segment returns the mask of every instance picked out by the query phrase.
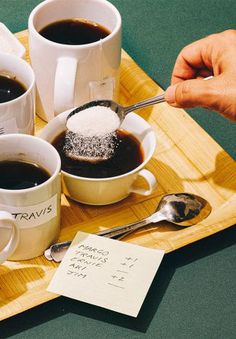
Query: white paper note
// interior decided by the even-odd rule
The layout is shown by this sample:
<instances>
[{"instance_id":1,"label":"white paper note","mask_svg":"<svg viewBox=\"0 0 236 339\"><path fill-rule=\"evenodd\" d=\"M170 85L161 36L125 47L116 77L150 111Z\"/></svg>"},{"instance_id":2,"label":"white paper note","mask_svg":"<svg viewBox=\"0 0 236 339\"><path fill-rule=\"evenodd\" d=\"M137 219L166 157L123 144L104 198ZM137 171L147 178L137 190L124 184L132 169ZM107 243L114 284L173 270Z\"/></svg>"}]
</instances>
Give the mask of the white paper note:
<instances>
[{"instance_id":1,"label":"white paper note","mask_svg":"<svg viewBox=\"0 0 236 339\"><path fill-rule=\"evenodd\" d=\"M95 235L82 232L78 232L48 287L48 291L102 307L121 313L135 317L137 316L164 255L164 251L147 248Z\"/></svg>"}]
</instances>

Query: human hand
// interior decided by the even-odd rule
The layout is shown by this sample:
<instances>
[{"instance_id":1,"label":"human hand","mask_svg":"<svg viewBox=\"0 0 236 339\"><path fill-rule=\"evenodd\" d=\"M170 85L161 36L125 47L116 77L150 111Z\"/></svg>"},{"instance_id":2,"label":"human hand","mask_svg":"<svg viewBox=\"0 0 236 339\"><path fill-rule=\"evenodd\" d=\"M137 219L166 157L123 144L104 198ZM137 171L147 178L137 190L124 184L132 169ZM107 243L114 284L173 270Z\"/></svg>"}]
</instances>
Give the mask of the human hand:
<instances>
[{"instance_id":1,"label":"human hand","mask_svg":"<svg viewBox=\"0 0 236 339\"><path fill-rule=\"evenodd\" d=\"M192 43L184 48L178 56L172 73L171 86L166 89L165 96L166 101L172 106L185 108L196 107L204 107L218 112L232 121L236 121L236 30L228 30L221 33L211 35ZM213 76L210 80L204 81L204 77Z\"/></svg>"}]
</instances>

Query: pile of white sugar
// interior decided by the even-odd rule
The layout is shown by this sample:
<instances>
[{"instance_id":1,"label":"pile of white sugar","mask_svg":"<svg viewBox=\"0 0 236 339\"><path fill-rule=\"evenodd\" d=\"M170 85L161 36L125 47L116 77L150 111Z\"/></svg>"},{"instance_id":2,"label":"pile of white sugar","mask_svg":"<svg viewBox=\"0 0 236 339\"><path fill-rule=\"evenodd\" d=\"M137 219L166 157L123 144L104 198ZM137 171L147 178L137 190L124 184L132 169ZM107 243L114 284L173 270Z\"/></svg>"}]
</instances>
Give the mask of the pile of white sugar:
<instances>
[{"instance_id":1,"label":"pile of white sugar","mask_svg":"<svg viewBox=\"0 0 236 339\"><path fill-rule=\"evenodd\" d=\"M102 106L92 106L73 115L68 119L66 126L69 131L73 132L85 137L92 137L96 136L97 137L106 135L111 133L115 131L119 128L120 122L119 116L112 110L110 108Z\"/></svg>"},{"instance_id":2,"label":"pile of white sugar","mask_svg":"<svg viewBox=\"0 0 236 339\"><path fill-rule=\"evenodd\" d=\"M65 139L65 143L63 149L66 156L72 159L93 162L97 162L111 158L114 154L117 143L117 138L116 131L120 125L120 120L118 115L114 111L107 107L103 106L92 106L72 115L67 121L66 125L67 129Z\"/></svg>"}]
</instances>

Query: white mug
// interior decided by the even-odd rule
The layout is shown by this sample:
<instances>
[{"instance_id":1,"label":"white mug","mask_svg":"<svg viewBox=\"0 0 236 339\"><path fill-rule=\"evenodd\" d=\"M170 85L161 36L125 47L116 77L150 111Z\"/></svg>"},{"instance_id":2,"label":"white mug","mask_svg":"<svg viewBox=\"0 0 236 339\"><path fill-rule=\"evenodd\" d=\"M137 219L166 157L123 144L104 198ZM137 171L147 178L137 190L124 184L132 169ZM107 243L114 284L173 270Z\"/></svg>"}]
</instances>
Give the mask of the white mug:
<instances>
[{"instance_id":1,"label":"white mug","mask_svg":"<svg viewBox=\"0 0 236 339\"><path fill-rule=\"evenodd\" d=\"M37 186L23 189L10 189L0 188L0 221L2 237L0 243L4 240L4 244L13 232L19 233L15 237L14 243L12 247L17 247L13 253L12 249L3 259L10 258L10 260L26 260L43 254L44 250L53 242L57 239L60 226L60 202L61 184L60 173L61 161L58 153L51 144L37 137L21 134L8 134L0 137L0 162L10 160L27 162L36 164L47 171L49 175L48 179ZM5 219L1 219L1 213L8 212ZM14 232L11 231L14 226Z\"/></svg>"},{"instance_id":2,"label":"white mug","mask_svg":"<svg viewBox=\"0 0 236 339\"><path fill-rule=\"evenodd\" d=\"M36 76L37 94L37 114L43 119L47 121L51 120L57 114L69 109L80 105L86 102L97 99L115 99L118 91L118 84L119 70L121 55L121 18L117 9L109 2L105 0L46 0L33 9L30 15L28 24L29 30L29 47L31 63ZM95 22L107 28L111 33L103 39L92 43L81 45L70 45L53 42L45 38L39 34L40 30L49 24L62 20L75 18L81 18Z\"/></svg>"},{"instance_id":3,"label":"white mug","mask_svg":"<svg viewBox=\"0 0 236 339\"><path fill-rule=\"evenodd\" d=\"M90 205L104 205L114 203L123 199L133 192L138 194L147 196L151 194L156 187L156 180L154 175L148 170L144 168L153 155L156 147L156 137L154 132L150 125L141 117L134 113L129 113L122 123L121 128L129 132L137 138L141 143L144 154L144 160L140 165L131 171L118 176L106 178L89 178L73 175L66 172L62 169L62 185L63 191L70 199ZM58 135L65 131L66 127L66 119L71 110L69 110L59 115L49 122L40 133L39 137L40 137L52 143ZM138 176L143 177L147 183L148 187L147 189L135 187L134 184Z\"/></svg>"},{"instance_id":4,"label":"white mug","mask_svg":"<svg viewBox=\"0 0 236 339\"><path fill-rule=\"evenodd\" d=\"M12 100L0 103L0 134L17 133L34 134L35 106L35 78L34 73L32 69L28 63L24 60L17 56L4 53L0 53L0 75L9 76L7 77L14 78L24 85L27 90L23 94L16 98Z\"/></svg>"}]
</instances>

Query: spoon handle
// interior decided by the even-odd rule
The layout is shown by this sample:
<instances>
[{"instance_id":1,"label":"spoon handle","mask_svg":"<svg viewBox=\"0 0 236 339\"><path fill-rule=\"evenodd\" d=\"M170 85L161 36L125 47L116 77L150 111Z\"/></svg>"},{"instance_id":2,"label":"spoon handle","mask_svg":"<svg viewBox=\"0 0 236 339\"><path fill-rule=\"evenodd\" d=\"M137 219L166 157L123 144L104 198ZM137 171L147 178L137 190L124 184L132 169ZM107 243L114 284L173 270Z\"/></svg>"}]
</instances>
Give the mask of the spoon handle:
<instances>
[{"instance_id":1,"label":"spoon handle","mask_svg":"<svg viewBox=\"0 0 236 339\"><path fill-rule=\"evenodd\" d=\"M126 236L126 235L130 234L139 229L151 223L160 221L165 219L162 214L158 211L156 212L150 216L137 222L127 224L106 230L95 233L96 235L110 238L120 240ZM71 241L67 241L65 242L58 243L51 245L51 247L50 248L46 250L44 254L47 259L49 260L53 260L57 262L60 262L63 258L66 251L69 247L71 243Z\"/></svg>"},{"instance_id":2,"label":"spoon handle","mask_svg":"<svg viewBox=\"0 0 236 339\"><path fill-rule=\"evenodd\" d=\"M148 224L148 218L147 218L137 222L136 222L120 226L102 231L95 233L96 235L101 236L102 236L114 239L120 239L127 234L133 232L135 229L135 227L138 228L142 227ZM65 253L70 246L72 241L66 241L64 242L56 243L52 245L44 252L44 256L49 260L53 260L60 263L63 258Z\"/></svg>"},{"instance_id":3,"label":"spoon handle","mask_svg":"<svg viewBox=\"0 0 236 339\"><path fill-rule=\"evenodd\" d=\"M125 115L134 110L144 107L152 105L159 103L165 102L165 94L163 93L164 94L147 99L137 103L130 106L128 106L124 108Z\"/></svg>"},{"instance_id":4,"label":"spoon handle","mask_svg":"<svg viewBox=\"0 0 236 339\"><path fill-rule=\"evenodd\" d=\"M137 222L127 224L110 229L106 230L96 233L96 235L103 236L115 239L121 235L135 231L135 230L150 224L150 217L146 218Z\"/></svg>"},{"instance_id":5,"label":"spoon handle","mask_svg":"<svg viewBox=\"0 0 236 339\"><path fill-rule=\"evenodd\" d=\"M137 222L127 224L110 229L96 233L96 235L99 235L115 239L120 240L134 232L152 223L158 223L156 222L162 221L166 219L164 215L159 211L156 212L150 216Z\"/></svg>"},{"instance_id":6,"label":"spoon handle","mask_svg":"<svg viewBox=\"0 0 236 339\"><path fill-rule=\"evenodd\" d=\"M132 223L106 230L95 233L95 235L102 236L109 238L120 240L128 234L133 232L134 230L142 227L148 224L148 218L142 220L141 221ZM53 260L57 262L61 262L65 254L65 253L70 246L72 241L66 241L64 242L56 243L52 245L46 250L45 249L44 256L49 260Z\"/></svg>"}]
</instances>

